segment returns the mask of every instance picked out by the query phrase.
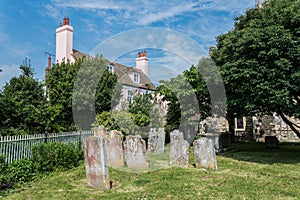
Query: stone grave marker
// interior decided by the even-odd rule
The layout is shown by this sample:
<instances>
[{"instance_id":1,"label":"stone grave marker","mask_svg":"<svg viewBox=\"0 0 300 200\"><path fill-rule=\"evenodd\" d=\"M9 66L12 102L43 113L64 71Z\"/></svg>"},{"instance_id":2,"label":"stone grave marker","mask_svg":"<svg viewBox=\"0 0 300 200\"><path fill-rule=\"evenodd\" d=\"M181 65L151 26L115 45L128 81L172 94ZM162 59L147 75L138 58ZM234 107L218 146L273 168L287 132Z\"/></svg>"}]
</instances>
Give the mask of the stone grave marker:
<instances>
[{"instance_id":1,"label":"stone grave marker","mask_svg":"<svg viewBox=\"0 0 300 200\"><path fill-rule=\"evenodd\" d=\"M108 162L109 166L114 167L123 167L124 165L123 145L122 143L123 139L123 136L121 132L114 130L110 132L108 140L109 142L108 149Z\"/></svg>"},{"instance_id":2,"label":"stone grave marker","mask_svg":"<svg viewBox=\"0 0 300 200\"><path fill-rule=\"evenodd\" d=\"M107 190L111 188L111 186L109 176L108 167L107 154L105 146L105 139L101 137L94 137L96 136L85 139L83 142L84 149L85 165L87 178L87 182L89 186L102 190Z\"/></svg>"},{"instance_id":3,"label":"stone grave marker","mask_svg":"<svg viewBox=\"0 0 300 200\"><path fill-rule=\"evenodd\" d=\"M196 164L196 168L203 168L217 170L217 165L216 154L214 146L214 142L210 139L208 139L204 137L194 141L193 145L194 147L194 156Z\"/></svg>"},{"instance_id":4,"label":"stone grave marker","mask_svg":"<svg viewBox=\"0 0 300 200\"><path fill-rule=\"evenodd\" d=\"M265 136L265 143L267 148L279 148L279 141L277 137L275 136Z\"/></svg>"},{"instance_id":5,"label":"stone grave marker","mask_svg":"<svg viewBox=\"0 0 300 200\"><path fill-rule=\"evenodd\" d=\"M101 137L103 138L105 142L105 146L107 153L108 165L112 167L120 167L124 166L124 161L123 148L122 143L123 137L122 133L115 130L109 132L106 128L101 125L94 129L94 135L97 137Z\"/></svg>"},{"instance_id":6,"label":"stone grave marker","mask_svg":"<svg viewBox=\"0 0 300 200\"><path fill-rule=\"evenodd\" d=\"M183 137L183 133L178 130L175 130L170 133L170 165L173 166L183 167L187 168L188 167L189 153L189 145L188 141L184 140Z\"/></svg>"},{"instance_id":7,"label":"stone grave marker","mask_svg":"<svg viewBox=\"0 0 300 200\"><path fill-rule=\"evenodd\" d=\"M156 129L157 128L151 128L149 132L148 139L148 152L162 154L164 153L165 137L165 133L164 128L160 128Z\"/></svg>"},{"instance_id":8,"label":"stone grave marker","mask_svg":"<svg viewBox=\"0 0 300 200\"><path fill-rule=\"evenodd\" d=\"M146 168L150 165L149 164L147 161L146 148L146 144L145 142L140 135L128 135L126 138L125 142L124 140L124 148L125 160L128 168Z\"/></svg>"}]
</instances>

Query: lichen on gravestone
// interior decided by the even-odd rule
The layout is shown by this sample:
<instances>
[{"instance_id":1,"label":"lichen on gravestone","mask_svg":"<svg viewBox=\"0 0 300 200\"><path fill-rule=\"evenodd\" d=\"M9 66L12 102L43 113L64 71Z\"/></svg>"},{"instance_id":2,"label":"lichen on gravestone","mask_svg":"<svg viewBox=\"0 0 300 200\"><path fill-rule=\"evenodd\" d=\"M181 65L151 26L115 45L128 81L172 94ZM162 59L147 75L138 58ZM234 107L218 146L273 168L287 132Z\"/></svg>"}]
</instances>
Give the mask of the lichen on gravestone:
<instances>
[{"instance_id":1,"label":"lichen on gravestone","mask_svg":"<svg viewBox=\"0 0 300 200\"><path fill-rule=\"evenodd\" d=\"M210 139L208 139L204 137L194 141L193 145L194 147L194 155L196 166L196 168L203 168L217 170L217 165L216 154L214 146L214 142Z\"/></svg>"},{"instance_id":2,"label":"lichen on gravestone","mask_svg":"<svg viewBox=\"0 0 300 200\"><path fill-rule=\"evenodd\" d=\"M126 164L128 168L148 168L149 166L149 164L147 160L146 148L146 144L145 142L140 135L128 135L126 138L125 142L124 140L124 151Z\"/></svg>"}]
</instances>

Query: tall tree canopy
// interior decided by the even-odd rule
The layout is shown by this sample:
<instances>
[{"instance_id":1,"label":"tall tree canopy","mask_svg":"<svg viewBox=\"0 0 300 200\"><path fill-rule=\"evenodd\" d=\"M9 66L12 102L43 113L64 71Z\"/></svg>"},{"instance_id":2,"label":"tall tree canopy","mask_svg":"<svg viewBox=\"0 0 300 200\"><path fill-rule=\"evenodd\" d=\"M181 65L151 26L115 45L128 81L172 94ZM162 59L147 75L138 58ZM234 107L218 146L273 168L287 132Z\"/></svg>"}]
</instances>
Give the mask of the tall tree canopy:
<instances>
[{"instance_id":1,"label":"tall tree canopy","mask_svg":"<svg viewBox=\"0 0 300 200\"><path fill-rule=\"evenodd\" d=\"M183 72L183 74L171 79L170 81L161 81L162 85L158 87L158 91L164 96L164 100L169 100L167 118L167 123L171 129L177 128L181 125L184 126L190 123L190 119L196 117L200 120L212 115L219 116L224 114L226 108L224 105L226 100L225 97L224 88L222 80L219 74L219 70L210 58L202 58L199 62L197 66L191 66L191 68Z\"/></svg>"},{"instance_id":2,"label":"tall tree canopy","mask_svg":"<svg viewBox=\"0 0 300 200\"><path fill-rule=\"evenodd\" d=\"M26 64L20 66L22 73L19 77L13 77L4 87L0 94L0 131L1 135L31 134L41 133L44 132L46 124L43 118L43 113L42 109L45 105L44 91L41 83L38 82L33 76L34 72L28 63L24 63Z\"/></svg>"},{"instance_id":3,"label":"tall tree canopy","mask_svg":"<svg viewBox=\"0 0 300 200\"><path fill-rule=\"evenodd\" d=\"M300 117L300 11L300 0L270 0L265 2L261 8L257 8L249 9L247 12L236 19L234 29L225 34L221 35L217 38L217 48L211 53L212 57L218 66L220 66L226 88L228 103L228 115L235 116L262 114L270 114L275 112L285 121L300 138L300 134L294 124L286 118L286 115Z\"/></svg>"},{"instance_id":4,"label":"tall tree canopy","mask_svg":"<svg viewBox=\"0 0 300 200\"><path fill-rule=\"evenodd\" d=\"M47 92L49 103L52 107L52 115L50 112L49 116L53 118L51 123L56 125L57 130L55 130L53 126L53 131L68 131L76 128L75 125L73 114L77 115L78 122L76 125L82 126L77 128L86 129L90 128L92 123L95 121L96 114L105 111L109 111L114 104L116 100L120 95L121 91L119 87L117 87L117 75L112 73L107 70L108 61L99 56L92 58L85 58L77 60L76 62L71 64L67 63L56 64L51 69L46 79ZM94 108L95 113L90 114ZM81 121L81 125L77 124Z\"/></svg>"}]
</instances>

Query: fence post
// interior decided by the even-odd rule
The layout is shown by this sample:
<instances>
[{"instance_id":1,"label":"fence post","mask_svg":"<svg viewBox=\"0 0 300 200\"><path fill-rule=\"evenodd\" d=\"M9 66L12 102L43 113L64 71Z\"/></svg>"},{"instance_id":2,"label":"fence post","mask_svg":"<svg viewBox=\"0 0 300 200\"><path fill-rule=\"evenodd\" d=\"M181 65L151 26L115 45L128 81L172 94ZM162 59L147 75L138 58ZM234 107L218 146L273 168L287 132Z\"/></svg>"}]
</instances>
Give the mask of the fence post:
<instances>
[{"instance_id":1,"label":"fence post","mask_svg":"<svg viewBox=\"0 0 300 200\"><path fill-rule=\"evenodd\" d=\"M82 132L80 128L79 132L80 136L79 143L78 147L79 145L79 148L82 148Z\"/></svg>"},{"instance_id":2,"label":"fence post","mask_svg":"<svg viewBox=\"0 0 300 200\"><path fill-rule=\"evenodd\" d=\"M48 134L46 130L45 134L45 138L44 142L47 143L48 141Z\"/></svg>"}]
</instances>

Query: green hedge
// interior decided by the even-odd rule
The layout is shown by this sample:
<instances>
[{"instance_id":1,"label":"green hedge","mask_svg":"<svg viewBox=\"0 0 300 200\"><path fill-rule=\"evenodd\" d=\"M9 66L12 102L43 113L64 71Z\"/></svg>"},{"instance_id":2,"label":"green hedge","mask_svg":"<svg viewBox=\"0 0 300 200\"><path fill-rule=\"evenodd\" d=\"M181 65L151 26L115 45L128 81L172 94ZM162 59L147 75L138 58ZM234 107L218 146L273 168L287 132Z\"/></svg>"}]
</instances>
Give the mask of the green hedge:
<instances>
[{"instance_id":1,"label":"green hedge","mask_svg":"<svg viewBox=\"0 0 300 200\"><path fill-rule=\"evenodd\" d=\"M64 170L69 169L74 167L78 167L80 159L82 159L82 151L78 149L75 145L71 144L55 143L45 143L38 146L33 147L32 152L32 159L36 164L37 170L40 172L49 172L57 170Z\"/></svg>"},{"instance_id":2,"label":"green hedge","mask_svg":"<svg viewBox=\"0 0 300 200\"><path fill-rule=\"evenodd\" d=\"M17 183L27 182L32 180L38 175L47 172L52 172L58 170L66 170L75 167L79 166L79 161L83 159L83 151L79 148L72 144L54 143L46 143L36 146L32 150L32 159L22 159L13 161L12 163L6 164L6 159L4 155L0 155L0 189L5 189L13 187Z\"/></svg>"}]
</instances>

